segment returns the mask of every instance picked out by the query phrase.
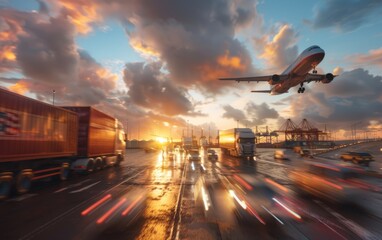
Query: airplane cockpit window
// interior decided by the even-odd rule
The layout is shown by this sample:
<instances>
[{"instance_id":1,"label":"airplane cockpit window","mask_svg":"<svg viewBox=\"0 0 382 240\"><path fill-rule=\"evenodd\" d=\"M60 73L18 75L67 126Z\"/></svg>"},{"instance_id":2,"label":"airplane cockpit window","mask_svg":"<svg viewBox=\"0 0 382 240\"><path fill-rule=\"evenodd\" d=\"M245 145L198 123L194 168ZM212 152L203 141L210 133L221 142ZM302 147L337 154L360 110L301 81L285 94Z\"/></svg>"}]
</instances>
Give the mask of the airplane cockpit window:
<instances>
[{"instance_id":1,"label":"airplane cockpit window","mask_svg":"<svg viewBox=\"0 0 382 240\"><path fill-rule=\"evenodd\" d=\"M313 46L309 48L308 51L310 51L314 49L318 49L320 47L316 46Z\"/></svg>"}]
</instances>

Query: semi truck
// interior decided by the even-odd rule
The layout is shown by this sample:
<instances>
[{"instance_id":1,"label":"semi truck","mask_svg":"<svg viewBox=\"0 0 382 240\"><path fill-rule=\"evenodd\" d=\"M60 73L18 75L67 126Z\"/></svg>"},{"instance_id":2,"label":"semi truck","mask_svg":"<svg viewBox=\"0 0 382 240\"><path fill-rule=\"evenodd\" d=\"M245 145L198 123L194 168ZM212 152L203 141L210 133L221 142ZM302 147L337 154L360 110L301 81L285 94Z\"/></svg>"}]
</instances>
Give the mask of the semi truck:
<instances>
[{"instance_id":1,"label":"semi truck","mask_svg":"<svg viewBox=\"0 0 382 240\"><path fill-rule=\"evenodd\" d=\"M234 128L233 129L223 130L219 130L219 146L224 154L227 154L235 157L248 158L253 158L255 154L255 135L251 128Z\"/></svg>"},{"instance_id":2,"label":"semi truck","mask_svg":"<svg viewBox=\"0 0 382 240\"><path fill-rule=\"evenodd\" d=\"M56 177L66 181L71 171L92 172L111 165L118 166L125 156L126 138L122 124L116 119L89 106L83 107L58 107L8 91L0 88L0 199L6 198L13 189L16 193L21 194L29 191L33 181L45 178Z\"/></svg>"}]
</instances>

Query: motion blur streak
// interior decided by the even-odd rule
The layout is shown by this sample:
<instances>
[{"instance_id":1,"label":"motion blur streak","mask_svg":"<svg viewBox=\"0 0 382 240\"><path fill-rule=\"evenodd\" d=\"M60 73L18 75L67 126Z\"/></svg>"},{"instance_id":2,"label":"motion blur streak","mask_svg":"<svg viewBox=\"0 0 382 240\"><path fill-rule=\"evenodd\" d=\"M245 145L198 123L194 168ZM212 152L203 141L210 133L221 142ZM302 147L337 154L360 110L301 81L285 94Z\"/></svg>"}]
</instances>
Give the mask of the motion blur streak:
<instances>
[{"instance_id":1,"label":"motion blur streak","mask_svg":"<svg viewBox=\"0 0 382 240\"><path fill-rule=\"evenodd\" d=\"M138 203L141 198L142 200L142 196L140 196L133 202L132 203L132 204L122 212L122 216L123 216L127 215L130 211L130 210L134 208L134 206Z\"/></svg>"},{"instance_id":2,"label":"motion blur streak","mask_svg":"<svg viewBox=\"0 0 382 240\"><path fill-rule=\"evenodd\" d=\"M109 194L107 195L92 205L81 213L82 216L85 216L86 215L93 210L109 199L111 198L111 194Z\"/></svg>"},{"instance_id":3,"label":"motion blur streak","mask_svg":"<svg viewBox=\"0 0 382 240\"><path fill-rule=\"evenodd\" d=\"M204 172L205 170L206 172L206 169L202 163L201 166Z\"/></svg>"},{"instance_id":4,"label":"motion blur streak","mask_svg":"<svg viewBox=\"0 0 382 240\"><path fill-rule=\"evenodd\" d=\"M295 217L300 220L301 220L301 216L296 213L290 209L282 203L277 199L276 198L272 198L272 199L286 210Z\"/></svg>"},{"instance_id":5,"label":"motion blur streak","mask_svg":"<svg viewBox=\"0 0 382 240\"><path fill-rule=\"evenodd\" d=\"M276 187L285 192L288 192L288 189L287 188L272 180L268 178L265 178L265 181Z\"/></svg>"},{"instance_id":6,"label":"motion blur streak","mask_svg":"<svg viewBox=\"0 0 382 240\"><path fill-rule=\"evenodd\" d=\"M243 209L246 209L247 207L245 202L240 200L237 196L233 190L229 190L230 195L238 202Z\"/></svg>"},{"instance_id":7,"label":"motion blur streak","mask_svg":"<svg viewBox=\"0 0 382 240\"><path fill-rule=\"evenodd\" d=\"M253 189L251 185L249 184L243 179L237 175L232 176L243 186L248 190L252 190Z\"/></svg>"},{"instance_id":8,"label":"motion blur streak","mask_svg":"<svg viewBox=\"0 0 382 240\"><path fill-rule=\"evenodd\" d=\"M191 166L193 171L195 171L194 163L192 161Z\"/></svg>"},{"instance_id":9,"label":"motion blur streak","mask_svg":"<svg viewBox=\"0 0 382 240\"><path fill-rule=\"evenodd\" d=\"M333 187L339 190L342 190L343 188L342 186L335 184L322 178L318 177L313 177L314 180L320 181Z\"/></svg>"},{"instance_id":10,"label":"motion blur streak","mask_svg":"<svg viewBox=\"0 0 382 240\"><path fill-rule=\"evenodd\" d=\"M257 214L257 212L248 205L247 204L247 208L249 212L253 215L264 225L266 225L265 221Z\"/></svg>"},{"instance_id":11,"label":"motion blur streak","mask_svg":"<svg viewBox=\"0 0 382 240\"><path fill-rule=\"evenodd\" d=\"M281 224L284 225L284 223L278 218L270 211L265 207L263 206L261 207L265 210L272 216Z\"/></svg>"},{"instance_id":12,"label":"motion blur streak","mask_svg":"<svg viewBox=\"0 0 382 240\"><path fill-rule=\"evenodd\" d=\"M112 213L126 201L126 198L124 198L122 199L107 212L100 218L97 220L97 224L102 224Z\"/></svg>"},{"instance_id":13,"label":"motion blur streak","mask_svg":"<svg viewBox=\"0 0 382 240\"><path fill-rule=\"evenodd\" d=\"M208 197L205 191L204 187L202 187L202 196L204 204L205 210L208 211L209 209L209 204L210 206L209 202Z\"/></svg>"}]
</instances>

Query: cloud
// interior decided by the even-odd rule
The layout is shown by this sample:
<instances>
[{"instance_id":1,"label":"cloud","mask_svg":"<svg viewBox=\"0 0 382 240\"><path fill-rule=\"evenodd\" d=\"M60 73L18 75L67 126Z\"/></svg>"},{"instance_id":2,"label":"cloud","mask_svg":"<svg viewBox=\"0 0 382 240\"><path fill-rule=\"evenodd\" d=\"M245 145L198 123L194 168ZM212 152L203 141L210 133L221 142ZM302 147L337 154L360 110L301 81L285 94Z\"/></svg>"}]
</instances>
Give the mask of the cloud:
<instances>
[{"instance_id":1,"label":"cloud","mask_svg":"<svg viewBox=\"0 0 382 240\"><path fill-rule=\"evenodd\" d=\"M252 121L254 125L260 125L265 124L267 119L277 119L279 116L278 112L274 109L269 107L267 103L263 103L258 105L253 103L254 102L248 102L245 108L249 117L253 119Z\"/></svg>"},{"instance_id":2,"label":"cloud","mask_svg":"<svg viewBox=\"0 0 382 240\"><path fill-rule=\"evenodd\" d=\"M249 53L242 43L235 38L235 31L245 27L254 21L257 15L255 3L250 1L223 1L219 0L201 1L185 1L169 0L160 2L138 1L115 1L114 3L119 5L119 10L113 14L121 17L129 37L129 42L132 47L143 55L164 63L170 79L176 83L186 87L194 87L212 93L222 92L222 87L229 85L216 80L216 78L241 75L254 71Z\"/></svg>"},{"instance_id":3,"label":"cloud","mask_svg":"<svg viewBox=\"0 0 382 240\"><path fill-rule=\"evenodd\" d=\"M225 111L222 116L223 118L232 119L239 122L239 123L248 127L266 124L267 119L277 119L279 116L278 112L274 109L269 107L267 103L263 103L258 105L252 102L248 102L243 110L237 109L229 105L222 106L224 111Z\"/></svg>"},{"instance_id":4,"label":"cloud","mask_svg":"<svg viewBox=\"0 0 382 240\"><path fill-rule=\"evenodd\" d=\"M278 71L279 72L285 69L287 65L288 65L295 60L298 54L297 43L298 35L291 25L285 24L280 26L277 33L273 37L269 34L259 38L254 37L253 41L255 49L259 52L259 57L265 60L268 68L273 71Z\"/></svg>"},{"instance_id":5,"label":"cloud","mask_svg":"<svg viewBox=\"0 0 382 240\"><path fill-rule=\"evenodd\" d=\"M314 89L307 94L297 95L290 96L290 102L291 116L294 117L304 118L322 124L327 124L332 129L348 129L348 126L356 122L361 122L360 127L366 128L374 121L379 121L382 117L382 99L380 94L382 90L382 77L369 74L369 72L363 69L357 69L345 72L333 80L329 87L325 84L321 85L317 84Z\"/></svg>"},{"instance_id":6,"label":"cloud","mask_svg":"<svg viewBox=\"0 0 382 240\"><path fill-rule=\"evenodd\" d=\"M352 31L366 23L371 20L373 16L378 16L382 7L382 2L379 0L353 0L349 1L345 0L326 0L323 5L318 6L314 14L313 20L311 22L312 27L316 29L323 28L330 28L332 27L336 30L342 32L347 32Z\"/></svg>"},{"instance_id":7,"label":"cloud","mask_svg":"<svg viewBox=\"0 0 382 240\"><path fill-rule=\"evenodd\" d=\"M36 94L37 98L50 102L52 90L55 89L59 98L56 100L72 104L83 104L87 105L96 104L105 99L108 93L114 89L116 83L117 77L104 68L98 63L86 52L78 49L75 43L74 38L76 33L74 27L64 16L50 17L34 12L23 12L10 9L0 9L1 15L0 27L6 32L0 36L1 46L6 46L16 57L10 60L13 61L11 65L4 58L0 59L0 69L6 69L6 71L15 71L20 73L24 76L17 80L13 78L15 84L9 88L25 93L25 89L32 93Z\"/></svg>"},{"instance_id":8,"label":"cloud","mask_svg":"<svg viewBox=\"0 0 382 240\"><path fill-rule=\"evenodd\" d=\"M382 48L378 48L380 49L374 49L370 50L367 54L357 54L349 56L348 59L350 61L354 64L358 65L359 66L368 66L373 65L378 67L382 67Z\"/></svg>"},{"instance_id":9,"label":"cloud","mask_svg":"<svg viewBox=\"0 0 382 240\"><path fill-rule=\"evenodd\" d=\"M185 115L190 114L193 110L192 104L186 96L186 90L182 88L177 87L162 74L160 70L162 66L161 63L157 62L146 64L142 62L137 63L127 63L124 72L124 80L129 88L128 93L134 103L145 108L154 110L154 111L173 116L180 114Z\"/></svg>"}]
</instances>

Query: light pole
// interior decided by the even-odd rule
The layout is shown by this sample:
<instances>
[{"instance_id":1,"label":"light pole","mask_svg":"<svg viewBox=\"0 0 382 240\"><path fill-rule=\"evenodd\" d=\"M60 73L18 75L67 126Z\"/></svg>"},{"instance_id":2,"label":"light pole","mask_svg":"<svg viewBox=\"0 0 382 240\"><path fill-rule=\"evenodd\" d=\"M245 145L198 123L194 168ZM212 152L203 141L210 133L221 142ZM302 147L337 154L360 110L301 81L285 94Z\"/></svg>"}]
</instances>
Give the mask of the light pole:
<instances>
[{"instance_id":1,"label":"light pole","mask_svg":"<svg viewBox=\"0 0 382 240\"><path fill-rule=\"evenodd\" d=\"M55 103L54 104L55 97L55 92L54 88L52 92L53 96L53 106Z\"/></svg>"}]
</instances>

